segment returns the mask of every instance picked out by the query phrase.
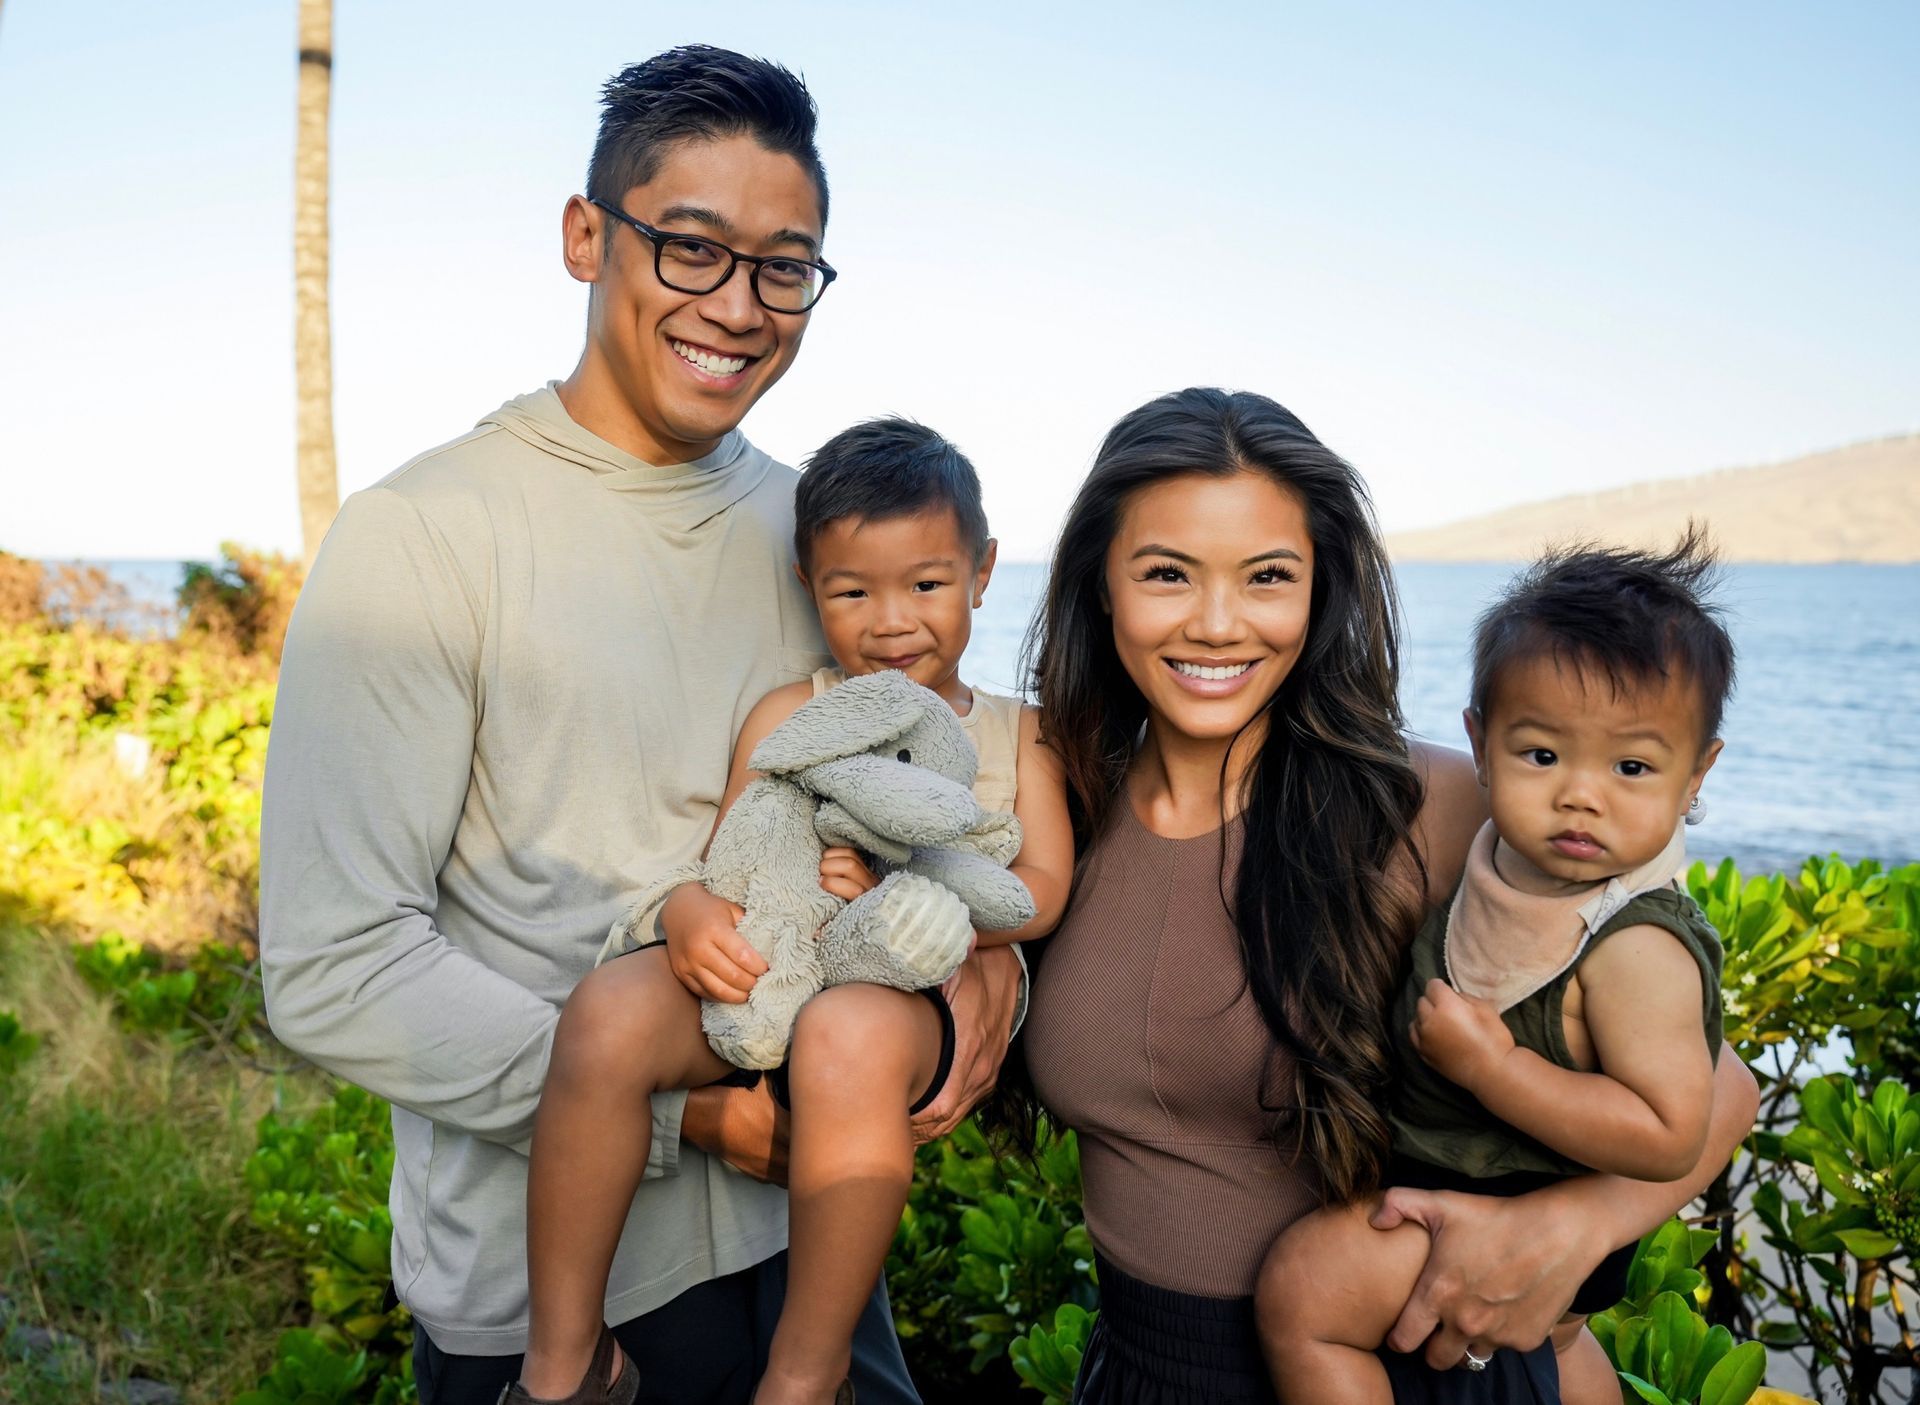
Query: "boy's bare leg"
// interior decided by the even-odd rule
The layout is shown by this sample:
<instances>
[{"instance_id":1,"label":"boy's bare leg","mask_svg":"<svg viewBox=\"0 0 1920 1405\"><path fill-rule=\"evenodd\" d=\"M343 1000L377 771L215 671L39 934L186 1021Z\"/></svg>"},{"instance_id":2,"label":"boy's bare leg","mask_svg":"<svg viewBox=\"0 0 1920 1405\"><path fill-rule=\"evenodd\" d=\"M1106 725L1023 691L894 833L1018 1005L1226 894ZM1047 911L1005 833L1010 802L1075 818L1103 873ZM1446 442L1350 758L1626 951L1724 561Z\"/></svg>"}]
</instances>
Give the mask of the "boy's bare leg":
<instances>
[{"instance_id":1,"label":"boy's bare leg","mask_svg":"<svg viewBox=\"0 0 1920 1405\"><path fill-rule=\"evenodd\" d=\"M699 1002L670 971L664 947L632 953L595 970L576 987L562 1012L536 1119L528 1191L530 1342L519 1379L531 1395L563 1398L580 1385L601 1330L604 1298L611 1263L648 1158L652 1093L710 1083L732 1070L711 1051L701 1030Z\"/></svg>"},{"instance_id":2,"label":"boy's bare leg","mask_svg":"<svg viewBox=\"0 0 1920 1405\"><path fill-rule=\"evenodd\" d=\"M1256 1312L1262 1346L1278 1397L1286 1405L1391 1405L1392 1395L1386 1370L1375 1354L1416 1286L1430 1247L1426 1230L1411 1223L1383 1232L1367 1224L1376 1201L1370 1199L1351 1206L1323 1209L1300 1219L1279 1237L1263 1264L1256 1290Z\"/></svg>"},{"instance_id":3,"label":"boy's bare leg","mask_svg":"<svg viewBox=\"0 0 1920 1405\"><path fill-rule=\"evenodd\" d=\"M1569 1314L1551 1332L1558 1365L1562 1405L1615 1405L1621 1398L1621 1380L1598 1341L1586 1328L1586 1316Z\"/></svg>"},{"instance_id":4,"label":"boy's bare leg","mask_svg":"<svg viewBox=\"0 0 1920 1405\"><path fill-rule=\"evenodd\" d=\"M788 1075L791 1101L789 1277L787 1295L754 1405L826 1405L847 1373L853 1330L876 1282L906 1201L914 1158L907 1111L937 1070L941 1037L940 1014L924 995L859 984L827 989L807 1003L796 1022Z\"/></svg>"}]
</instances>

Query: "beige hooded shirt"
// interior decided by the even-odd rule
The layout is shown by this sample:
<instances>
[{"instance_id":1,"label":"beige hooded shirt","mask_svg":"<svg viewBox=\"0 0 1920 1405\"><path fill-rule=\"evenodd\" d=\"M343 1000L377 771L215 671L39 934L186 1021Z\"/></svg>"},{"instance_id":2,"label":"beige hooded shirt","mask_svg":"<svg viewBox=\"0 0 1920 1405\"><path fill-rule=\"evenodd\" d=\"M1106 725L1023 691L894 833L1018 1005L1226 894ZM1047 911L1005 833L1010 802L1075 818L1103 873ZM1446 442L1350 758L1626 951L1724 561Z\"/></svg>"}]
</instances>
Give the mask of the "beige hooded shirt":
<instances>
[{"instance_id":1,"label":"beige hooded shirt","mask_svg":"<svg viewBox=\"0 0 1920 1405\"><path fill-rule=\"evenodd\" d=\"M393 1271L400 1296L443 1349L460 1354L515 1354L526 1346L524 1207L527 1146L559 1008L633 894L659 873L696 857L712 828L736 732L759 697L828 663L811 605L790 569L794 474L733 433L706 459L665 468L644 463L577 426L551 386L508 403L465 436L425 454L343 504L294 613L284 655L267 769L262 834L262 963L272 1028L289 1047L394 1103ZM749 1266L785 1247L786 1194L736 1175L677 1139L682 1094L656 1098L653 1158L613 1266L605 1313L615 1323L654 1308L697 1282Z\"/></svg>"}]
</instances>

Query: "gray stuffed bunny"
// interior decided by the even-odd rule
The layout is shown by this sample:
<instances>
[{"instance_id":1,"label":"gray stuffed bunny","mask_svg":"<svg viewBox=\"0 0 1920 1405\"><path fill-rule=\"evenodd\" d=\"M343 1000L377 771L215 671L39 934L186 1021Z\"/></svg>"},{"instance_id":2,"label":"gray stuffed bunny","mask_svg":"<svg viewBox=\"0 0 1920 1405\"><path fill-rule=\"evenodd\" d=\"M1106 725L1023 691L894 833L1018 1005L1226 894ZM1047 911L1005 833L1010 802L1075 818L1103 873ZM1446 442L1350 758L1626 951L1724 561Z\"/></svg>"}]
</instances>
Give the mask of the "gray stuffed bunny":
<instances>
[{"instance_id":1,"label":"gray stuffed bunny","mask_svg":"<svg viewBox=\"0 0 1920 1405\"><path fill-rule=\"evenodd\" d=\"M946 701L895 670L854 677L802 706L754 749L749 765L762 774L743 790L714 835L706 861L673 872L652 885L608 936L610 951L651 936L653 919L672 888L692 879L746 910L738 930L769 964L743 1005L703 1001L702 1026L715 1052L738 1068L766 1069L782 1063L800 1006L824 987L861 981L914 991L943 982L968 954L973 929L1012 930L1031 920L1036 910L1026 886L1005 870L1020 847L1020 826L1011 814L983 812L970 791L979 761L964 729ZM820 888L819 863L827 845L848 845L871 855L884 875L878 886L849 903Z\"/></svg>"}]
</instances>

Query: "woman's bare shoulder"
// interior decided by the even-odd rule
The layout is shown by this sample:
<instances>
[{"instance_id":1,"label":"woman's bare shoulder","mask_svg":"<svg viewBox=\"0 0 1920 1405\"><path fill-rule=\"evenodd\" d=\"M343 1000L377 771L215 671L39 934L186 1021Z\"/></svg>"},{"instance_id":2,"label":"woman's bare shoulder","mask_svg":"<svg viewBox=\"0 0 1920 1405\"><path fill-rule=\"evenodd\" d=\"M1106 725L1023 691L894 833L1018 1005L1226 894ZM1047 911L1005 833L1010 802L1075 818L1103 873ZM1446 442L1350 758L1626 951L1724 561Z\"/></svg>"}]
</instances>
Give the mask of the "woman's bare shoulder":
<instances>
[{"instance_id":1,"label":"woman's bare shoulder","mask_svg":"<svg viewBox=\"0 0 1920 1405\"><path fill-rule=\"evenodd\" d=\"M1414 828L1413 841L1426 869L1426 900L1429 907L1444 901L1458 883L1473 838L1488 816L1486 798L1469 754L1418 739L1409 739L1409 754L1424 787L1424 797Z\"/></svg>"}]
</instances>

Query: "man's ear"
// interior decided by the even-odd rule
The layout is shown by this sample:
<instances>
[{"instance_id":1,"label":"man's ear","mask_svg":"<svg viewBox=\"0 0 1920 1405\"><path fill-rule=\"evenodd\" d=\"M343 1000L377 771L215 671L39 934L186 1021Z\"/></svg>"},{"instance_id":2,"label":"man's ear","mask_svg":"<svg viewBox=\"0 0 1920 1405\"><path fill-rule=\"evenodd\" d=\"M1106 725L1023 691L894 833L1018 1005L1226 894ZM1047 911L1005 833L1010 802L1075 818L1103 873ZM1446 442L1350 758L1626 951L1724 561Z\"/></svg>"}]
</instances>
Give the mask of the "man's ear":
<instances>
[{"instance_id":1,"label":"man's ear","mask_svg":"<svg viewBox=\"0 0 1920 1405\"><path fill-rule=\"evenodd\" d=\"M792 563L792 568L798 580L811 594L811 583L804 569L797 560Z\"/></svg>"},{"instance_id":2,"label":"man's ear","mask_svg":"<svg viewBox=\"0 0 1920 1405\"><path fill-rule=\"evenodd\" d=\"M976 609L981 606L997 560L997 539L989 537L986 542L975 571L972 604Z\"/></svg>"},{"instance_id":3,"label":"man's ear","mask_svg":"<svg viewBox=\"0 0 1920 1405\"><path fill-rule=\"evenodd\" d=\"M606 250L602 241L611 236L612 230L604 212L592 205L581 195L569 196L563 211L563 262L571 277L585 283L597 283L601 278Z\"/></svg>"},{"instance_id":4,"label":"man's ear","mask_svg":"<svg viewBox=\"0 0 1920 1405\"><path fill-rule=\"evenodd\" d=\"M1469 706L1462 713L1463 721L1469 738L1477 781L1483 789L1488 785L1485 738L1482 718L1478 710Z\"/></svg>"}]
</instances>

